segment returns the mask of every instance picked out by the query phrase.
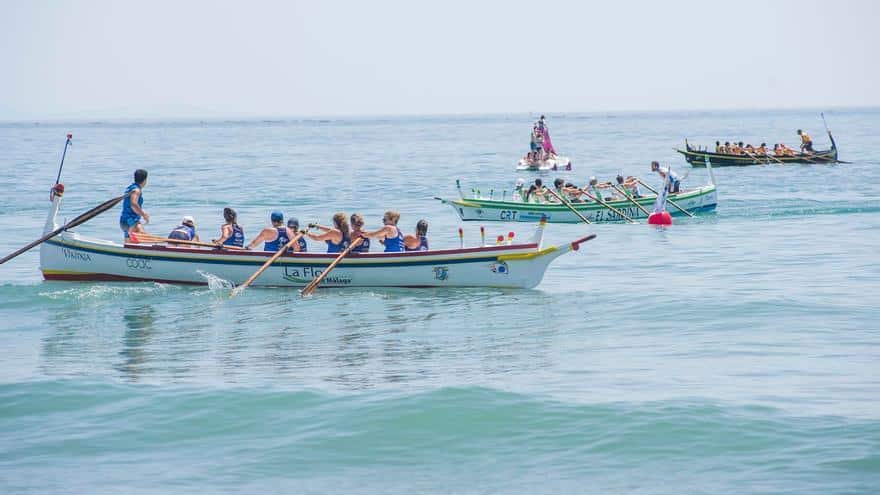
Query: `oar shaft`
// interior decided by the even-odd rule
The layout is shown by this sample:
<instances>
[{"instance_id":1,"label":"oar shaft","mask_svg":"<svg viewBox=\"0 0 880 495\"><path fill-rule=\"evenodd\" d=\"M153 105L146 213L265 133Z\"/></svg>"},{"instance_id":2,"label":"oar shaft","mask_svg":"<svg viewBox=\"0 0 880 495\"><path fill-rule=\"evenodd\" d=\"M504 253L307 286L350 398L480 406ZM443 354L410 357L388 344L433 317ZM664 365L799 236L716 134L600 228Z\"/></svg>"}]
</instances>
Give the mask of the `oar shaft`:
<instances>
[{"instance_id":1,"label":"oar shaft","mask_svg":"<svg viewBox=\"0 0 880 495\"><path fill-rule=\"evenodd\" d=\"M40 238L34 241L5 257L0 260L0 265L31 249L36 246L56 236L65 230L78 226L113 207L124 198L124 195L109 200L94 208L78 216L66 224L44 235Z\"/></svg>"},{"instance_id":2,"label":"oar shaft","mask_svg":"<svg viewBox=\"0 0 880 495\"><path fill-rule=\"evenodd\" d=\"M548 188L547 191L556 198L573 212L577 216L585 223L590 224L593 223L583 215L575 208L573 206L554 191Z\"/></svg>"},{"instance_id":3,"label":"oar shaft","mask_svg":"<svg viewBox=\"0 0 880 495\"><path fill-rule=\"evenodd\" d=\"M630 196L624 191L619 188L616 185L612 184L612 188L614 188L617 192L621 194L625 197L642 211L649 216L650 212L646 209L639 203L635 199Z\"/></svg>"},{"instance_id":4,"label":"oar shaft","mask_svg":"<svg viewBox=\"0 0 880 495\"><path fill-rule=\"evenodd\" d=\"M301 296L304 297L310 295L324 278L329 274L331 270L335 268L342 260L346 256L355 248L361 244L364 240L364 237L359 236L351 242L351 244L343 251L339 255L321 274L310 282L301 292Z\"/></svg>"},{"instance_id":5,"label":"oar shaft","mask_svg":"<svg viewBox=\"0 0 880 495\"><path fill-rule=\"evenodd\" d=\"M667 197L667 201L679 210L684 213L693 219L694 215L683 208L673 201ZM639 179L637 179L639 183L655 194L660 195L657 191L650 186Z\"/></svg>"},{"instance_id":6,"label":"oar shaft","mask_svg":"<svg viewBox=\"0 0 880 495\"><path fill-rule=\"evenodd\" d=\"M63 151L62 157L60 163L58 173L56 179L56 184L60 183L60 178L62 171L64 161L66 156L66 152L71 141L72 135L68 134Z\"/></svg>"},{"instance_id":7,"label":"oar shaft","mask_svg":"<svg viewBox=\"0 0 880 495\"><path fill-rule=\"evenodd\" d=\"M235 296L246 288L252 283L273 263L279 258L303 236L303 233L298 233L265 262L257 271L242 284L233 289L232 295Z\"/></svg>"},{"instance_id":8,"label":"oar shaft","mask_svg":"<svg viewBox=\"0 0 880 495\"><path fill-rule=\"evenodd\" d=\"M202 247L210 247L219 249L240 250L245 250L241 247L233 246L195 241L190 241L170 238L142 233L135 234L139 239L143 239L145 242L166 243L197 246Z\"/></svg>"},{"instance_id":9,"label":"oar shaft","mask_svg":"<svg viewBox=\"0 0 880 495\"><path fill-rule=\"evenodd\" d=\"M593 195L585 190L581 191L589 198L616 213L630 222L634 222L634 220L618 209L608 204L598 197Z\"/></svg>"}]
</instances>

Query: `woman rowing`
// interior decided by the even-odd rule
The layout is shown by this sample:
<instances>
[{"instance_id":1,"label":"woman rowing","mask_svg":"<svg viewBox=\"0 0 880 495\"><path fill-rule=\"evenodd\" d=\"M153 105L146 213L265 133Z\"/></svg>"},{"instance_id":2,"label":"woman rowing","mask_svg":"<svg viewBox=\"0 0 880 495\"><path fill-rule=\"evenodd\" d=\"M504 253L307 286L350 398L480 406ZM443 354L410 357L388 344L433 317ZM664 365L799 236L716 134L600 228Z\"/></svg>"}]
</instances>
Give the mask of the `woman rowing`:
<instances>
[{"instance_id":1,"label":"woman rowing","mask_svg":"<svg viewBox=\"0 0 880 495\"><path fill-rule=\"evenodd\" d=\"M244 236L243 229L237 223L237 213L231 208L225 207L223 211L223 216L226 223L221 228L221 236L211 242L216 244L237 247L244 247Z\"/></svg>"},{"instance_id":2,"label":"woman rowing","mask_svg":"<svg viewBox=\"0 0 880 495\"><path fill-rule=\"evenodd\" d=\"M426 251L429 249L427 236L428 224L426 220L422 219L417 222L415 235L407 234L404 238L405 251Z\"/></svg>"},{"instance_id":3,"label":"woman rowing","mask_svg":"<svg viewBox=\"0 0 880 495\"><path fill-rule=\"evenodd\" d=\"M134 173L134 182L126 188L119 223L122 231L127 242L131 233L146 233L143 227L142 223L149 223L150 217L143 208L143 202L142 189L146 187L148 174L146 170L142 169L137 169Z\"/></svg>"},{"instance_id":4,"label":"woman rowing","mask_svg":"<svg viewBox=\"0 0 880 495\"><path fill-rule=\"evenodd\" d=\"M397 225L400 215L397 211L389 210L383 216L383 227L375 231L369 232L362 232L361 235L367 238L374 238L379 239L381 243L385 246L384 252L399 252L404 250L403 236Z\"/></svg>"},{"instance_id":5,"label":"woman rowing","mask_svg":"<svg viewBox=\"0 0 880 495\"><path fill-rule=\"evenodd\" d=\"M349 246L351 241L350 231L346 214L342 212L338 212L332 216L333 227L312 224L311 226L323 232L319 234L305 233L309 238L316 241L324 241L327 245L327 253L337 253L341 252Z\"/></svg>"},{"instance_id":6,"label":"woman rowing","mask_svg":"<svg viewBox=\"0 0 880 495\"><path fill-rule=\"evenodd\" d=\"M283 213L279 211L275 211L270 214L271 226L264 228L245 248L251 251L259 242L264 242L264 246L263 250L267 252L277 252L289 242L294 237L295 233L285 226Z\"/></svg>"},{"instance_id":7,"label":"woman rowing","mask_svg":"<svg viewBox=\"0 0 880 495\"><path fill-rule=\"evenodd\" d=\"M290 248L288 252L307 252L307 243L305 239L305 234L298 239L296 244ZM295 236L299 232L299 223L298 218L292 217L287 220L287 226Z\"/></svg>"},{"instance_id":8,"label":"woman rowing","mask_svg":"<svg viewBox=\"0 0 880 495\"><path fill-rule=\"evenodd\" d=\"M355 239L363 234L363 229L365 221L362 215L356 213L351 215L350 219L351 229L351 238ZM370 244L370 240L365 237L361 244L354 248L351 252L365 253L369 252Z\"/></svg>"}]
</instances>

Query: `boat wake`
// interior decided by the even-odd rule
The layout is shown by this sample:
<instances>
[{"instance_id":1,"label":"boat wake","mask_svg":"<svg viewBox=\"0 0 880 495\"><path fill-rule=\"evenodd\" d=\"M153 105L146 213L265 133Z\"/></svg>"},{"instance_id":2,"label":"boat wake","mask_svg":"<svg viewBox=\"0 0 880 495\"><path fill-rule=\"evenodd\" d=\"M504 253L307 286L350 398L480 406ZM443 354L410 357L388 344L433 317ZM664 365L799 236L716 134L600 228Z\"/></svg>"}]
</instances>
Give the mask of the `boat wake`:
<instances>
[{"instance_id":1,"label":"boat wake","mask_svg":"<svg viewBox=\"0 0 880 495\"><path fill-rule=\"evenodd\" d=\"M61 290L45 291L39 292L39 296L53 300L78 301L86 301L99 300L104 301L122 298L130 298L134 296L140 296L159 295L167 293L169 290L173 290L172 286L158 283L153 283L144 285L140 284L126 285L120 285L116 284L104 285L99 284L81 285Z\"/></svg>"}]
</instances>

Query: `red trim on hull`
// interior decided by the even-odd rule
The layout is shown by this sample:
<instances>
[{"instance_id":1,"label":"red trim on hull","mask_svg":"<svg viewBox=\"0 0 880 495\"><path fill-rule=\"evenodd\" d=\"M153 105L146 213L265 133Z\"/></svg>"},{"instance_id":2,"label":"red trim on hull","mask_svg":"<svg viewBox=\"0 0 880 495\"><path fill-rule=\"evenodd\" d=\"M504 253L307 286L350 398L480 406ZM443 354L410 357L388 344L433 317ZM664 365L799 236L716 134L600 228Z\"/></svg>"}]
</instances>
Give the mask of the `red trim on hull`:
<instances>
[{"instance_id":1,"label":"red trim on hull","mask_svg":"<svg viewBox=\"0 0 880 495\"><path fill-rule=\"evenodd\" d=\"M90 273L76 273L54 274L43 273L44 279L48 281L86 281L127 282L153 282L173 284L198 285L207 285L207 282L199 282L177 281L161 279L130 277L110 274Z\"/></svg>"}]
</instances>

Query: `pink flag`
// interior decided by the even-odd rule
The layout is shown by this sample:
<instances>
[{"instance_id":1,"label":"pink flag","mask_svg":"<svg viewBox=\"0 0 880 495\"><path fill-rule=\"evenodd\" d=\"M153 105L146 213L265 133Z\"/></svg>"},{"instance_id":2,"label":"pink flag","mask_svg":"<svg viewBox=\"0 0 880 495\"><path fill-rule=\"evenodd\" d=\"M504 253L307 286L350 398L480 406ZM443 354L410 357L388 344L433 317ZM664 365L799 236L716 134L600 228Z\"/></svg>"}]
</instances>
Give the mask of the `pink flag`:
<instances>
[{"instance_id":1,"label":"pink flag","mask_svg":"<svg viewBox=\"0 0 880 495\"><path fill-rule=\"evenodd\" d=\"M552 144L549 134L548 130L545 126L542 131L543 137L543 148L547 153L557 154Z\"/></svg>"}]
</instances>

